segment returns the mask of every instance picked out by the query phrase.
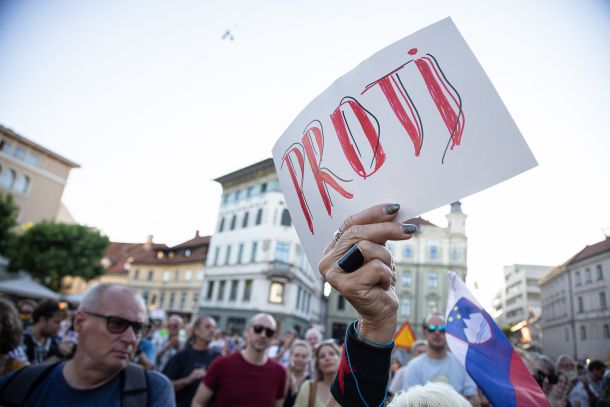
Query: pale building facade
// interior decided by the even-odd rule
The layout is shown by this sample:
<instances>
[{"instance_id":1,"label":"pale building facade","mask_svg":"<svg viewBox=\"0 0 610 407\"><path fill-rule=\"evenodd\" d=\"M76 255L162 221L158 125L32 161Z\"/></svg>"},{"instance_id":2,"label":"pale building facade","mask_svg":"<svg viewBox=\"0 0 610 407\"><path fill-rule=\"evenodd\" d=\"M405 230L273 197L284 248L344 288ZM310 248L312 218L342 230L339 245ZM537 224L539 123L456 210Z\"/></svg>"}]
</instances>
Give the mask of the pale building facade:
<instances>
[{"instance_id":1,"label":"pale building facade","mask_svg":"<svg viewBox=\"0 0 610 407\"><path fill-rule=\"evenodd\" d=\"M221 184L223 189L216 230L211 239L204 286L200 298L200 313L214 316L222 329L241 334L249 318L260 312L271 313L278 321L280 333L293 328L301 334L312 324L320 324L322 311L321 296L322 283L318 273L312 270L301 247L284 199L272 159L268 159L215 179Z\"/></svg>"},{"instance_id":2,"label":"pale building facade","mask_svg":"<svg viewBox=\"0 0 610 407\"><path fill-rule=\"evenodd\" d=\"M566 353L580 360L588 358L606 360L610 357L610 310L607 305L610 294L610 236L603 241L587 246L563 265L554 269L540 281L541 288L542 308L543 352L553 357Z\"/></svg>"},{"instance_id":3,"label":"pale building facade","mask_svg":"<svg viewBox=\"0 0 610 407\"><path fill-rule=\"evenodd\" d=\"M0 193L9 193L13 195L15 203L19 209L17 222L21 224L34 223L44 220L52 220L67 223L74 223L73 219L61 202L62 195L71 170L79 167L79 165L40 145L0 125Z\"/></svg>"},{"instance_id":4,"label":"pale building facade","mask_svg":"<svg viewBox=\"0 0 610 407\"><path fill-rule=\"evenodd\" d=\"M467 241L465 225L466 215L462 212L460 203L456 202L451 205L451 211L447 216L448 224L444 229L421 218L415 218L407 221L418 225L419 230L411 239L404 241L389 242L388 246L396 262L397 283L396 290L399 300L399 325L404 321L409 320L417 337L422 337L422 324L427 315L434 312L445 313L449 281L448 272L453 271L465 281L467 273ZM342 340L345 334L346 325L357 318L357 313L349 303L333 289L328 299L328 310L326 328L329 336Z\"/></svg>"},{"instance_id":5,"label":"pale building facade","mask_svg":"<svg viewBox=\"0 0 610 407\"><path fill-rule=\"evenodd\" d=\"M540 287L538 281L543 277L548 274L553 266L520 264L506 265L503 270L503 278L502 287L494 302L495 313L494 317L497 323L501 325L508 325L513 326L525 320L530 320L535 319L540 316L541 310Z\"/></svg>"},{"instance_id":6,"label":"pale building facade","mask_svg":"<svg viewBox=\"0 0 610 407\"><path fill-rule=\"evenodd\" d=\"M159 316L177 314L189 321L198 313L199 296L204 282L205 266L210 240L210 236L200 236L198 231L194 238L173 247L169 247L163 244L153 244L151 239L145 244L145 248L134 255L130 260L127 268L128 278L128 284L141 294L151 314Z\"/></svg>"}]
</instances>

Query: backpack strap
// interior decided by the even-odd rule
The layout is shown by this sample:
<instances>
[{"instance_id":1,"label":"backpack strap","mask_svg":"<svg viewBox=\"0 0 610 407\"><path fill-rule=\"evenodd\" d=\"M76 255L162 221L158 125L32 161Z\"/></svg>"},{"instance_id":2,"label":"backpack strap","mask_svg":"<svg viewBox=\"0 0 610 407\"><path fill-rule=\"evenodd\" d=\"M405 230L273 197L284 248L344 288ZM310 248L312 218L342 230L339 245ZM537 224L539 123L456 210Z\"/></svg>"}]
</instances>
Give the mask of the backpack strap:
<instances>
[{"instance_id":1,"label":"backpack strap","mask_svg":"<svg viewBox=\"0 0 610 407\"><path fill-rule=\"evenodd\" d=\"M7 406L22 406L29 396L32 390L36 388L60 362L47 364L29 365L22 368L15 372L9 380L8 380L0 391L0 405Z\"/></svg>"},{"instance_id":2,"label":"backpack strap","mask_svg":"<svg viewBox=\"0 0 610 407\"><path fill-rule=\"evenodd\" d=\"M136 407L149 406L149 386L147 373L141 366L131 363L121 372L121 407Z\"/></svg>"}]
</instances>

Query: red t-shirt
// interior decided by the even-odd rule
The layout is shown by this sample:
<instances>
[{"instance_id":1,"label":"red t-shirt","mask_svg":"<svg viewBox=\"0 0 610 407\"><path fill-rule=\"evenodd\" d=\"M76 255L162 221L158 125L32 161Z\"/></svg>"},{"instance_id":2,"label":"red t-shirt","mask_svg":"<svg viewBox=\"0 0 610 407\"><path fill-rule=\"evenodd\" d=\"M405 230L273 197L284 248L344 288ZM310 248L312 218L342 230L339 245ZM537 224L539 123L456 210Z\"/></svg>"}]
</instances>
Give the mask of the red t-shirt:
<instances>
[{"instance_id":1,"label":"red t-shirt","mask_svg":"<svg viewBox=\"0 0 610 407\"><path fill-rule=\"evenodd\" d=\"M270 359L262 366L253 365L245 360L239 351L227 356L216 358L211 364L203 380L205 385L214 392L213 401L215 407L228 406L274 406L276 400L284 399L286 376L286 371L281 365Z\"/></svg>"}]
</instances>

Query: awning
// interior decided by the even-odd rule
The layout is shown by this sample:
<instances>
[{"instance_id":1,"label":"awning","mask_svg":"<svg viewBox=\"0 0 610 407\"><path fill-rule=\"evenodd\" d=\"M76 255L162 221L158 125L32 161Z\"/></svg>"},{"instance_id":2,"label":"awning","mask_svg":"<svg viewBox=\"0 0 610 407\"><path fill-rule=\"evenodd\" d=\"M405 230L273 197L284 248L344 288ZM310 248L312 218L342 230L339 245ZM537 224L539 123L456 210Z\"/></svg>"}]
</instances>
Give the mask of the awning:
<instances>
[{"instance_id":1,"label":"awning","mask_svg":"<svg viewBox=\"0 0 610 407\"><path fill-rule=\"evenodd\" d=\"M35 298L46 298L58 300L61 296L42 285L27 277L17 278L19 279L8 280L0 282L0 292L26 297Z\"/></svg>"}]
</instances>

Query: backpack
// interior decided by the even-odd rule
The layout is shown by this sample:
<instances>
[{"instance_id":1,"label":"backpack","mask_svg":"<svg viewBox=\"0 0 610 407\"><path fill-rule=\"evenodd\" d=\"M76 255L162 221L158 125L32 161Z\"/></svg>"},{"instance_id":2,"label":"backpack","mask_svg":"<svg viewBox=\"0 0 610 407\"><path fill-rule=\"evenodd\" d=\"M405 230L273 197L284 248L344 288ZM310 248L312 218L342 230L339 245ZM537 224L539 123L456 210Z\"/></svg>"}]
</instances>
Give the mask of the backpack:
<instances>
[{"instance_id":1,"label":"backpack","mask_svg":"<svg viewBox=\"0 0 610 407\"><path fill-rule=\"evenodd\" d=\"M8 380L0 391L0 406L13 407L23 406L33 389L37 387L60 362L56 362L49 364L42 364L26 366L14 373L12 377ZM150 404L148 377L145 370L141 366L131 363L120 373L121 407L134 407L149 406Z\"/></svg>"}]
</instances>

